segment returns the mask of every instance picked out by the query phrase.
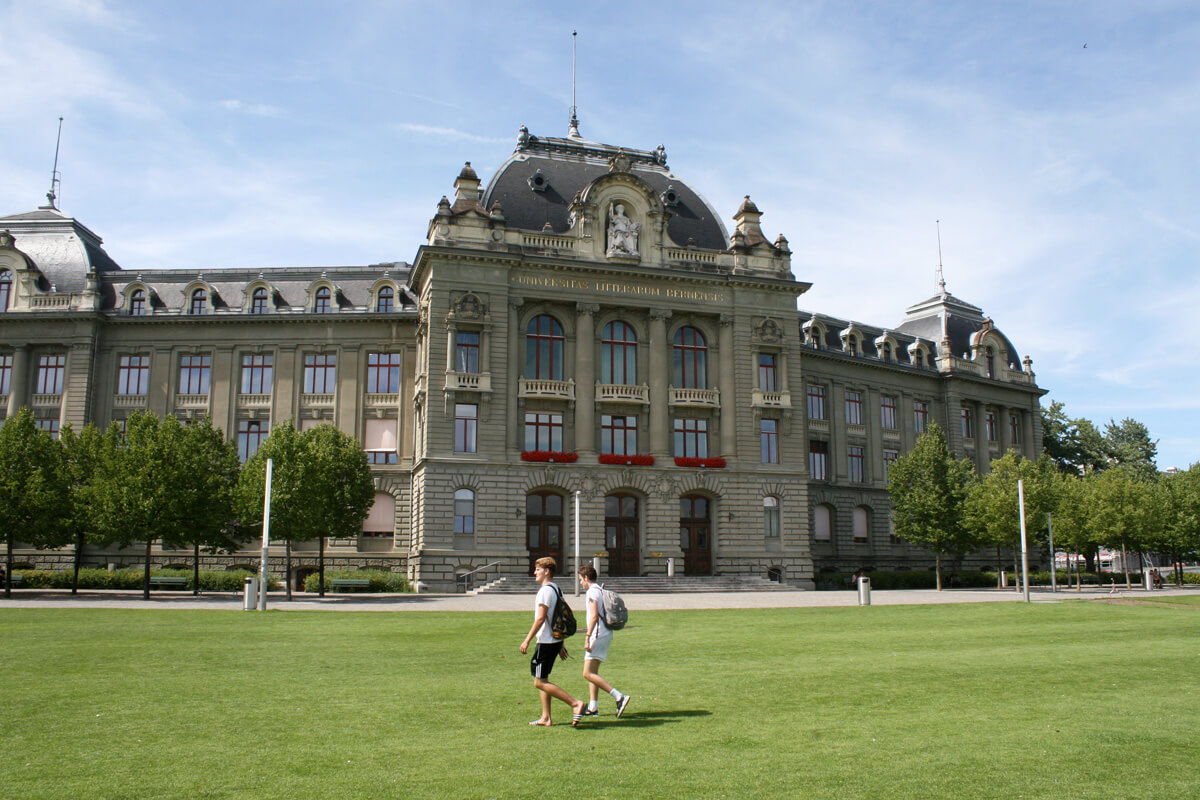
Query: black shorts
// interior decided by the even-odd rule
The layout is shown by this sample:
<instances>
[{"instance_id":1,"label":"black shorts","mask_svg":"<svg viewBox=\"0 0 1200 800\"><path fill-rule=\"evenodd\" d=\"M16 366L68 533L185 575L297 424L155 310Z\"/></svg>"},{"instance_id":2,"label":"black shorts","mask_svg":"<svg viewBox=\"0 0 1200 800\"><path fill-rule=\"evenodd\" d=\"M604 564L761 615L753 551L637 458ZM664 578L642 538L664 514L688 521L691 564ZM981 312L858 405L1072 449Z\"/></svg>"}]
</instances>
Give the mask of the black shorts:
<instances>
[{"instance_id":1,"label":"black shorts","mask_svg":"<svg viewBox=\"0 0 1200 800\"><path fill-rule=\"evenodd\" d=\"M550 675L555 662L562 648L562 642L555 642L551 643L537 643L530 664L531 675L536 678L548 679Z\"/></svg>"}]
</instances>

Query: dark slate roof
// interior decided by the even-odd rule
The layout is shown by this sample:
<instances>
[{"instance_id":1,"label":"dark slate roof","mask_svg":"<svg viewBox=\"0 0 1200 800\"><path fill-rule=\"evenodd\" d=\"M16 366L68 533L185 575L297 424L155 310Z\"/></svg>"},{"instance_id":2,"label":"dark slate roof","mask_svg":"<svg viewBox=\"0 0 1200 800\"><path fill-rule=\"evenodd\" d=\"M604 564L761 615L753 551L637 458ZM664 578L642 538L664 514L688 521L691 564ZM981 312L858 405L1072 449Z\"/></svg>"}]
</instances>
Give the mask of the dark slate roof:
<instances>
[{"instance_id":1,"label":"dark slate roof","mask_svg":"<svg viewBox=\"0 0 1200 800\"><path fill-rule=\"evenodd\" d=\"M86 285L86 275L92 271L103 273L121 269L103 249L102 239L75 219L49 206L43 206L35 211L0 217L0 230L9 230L14 238L14 246L28 257L44 276L47 290L52 286L59 292L81 291Z\"/></svg>"},{"instance_id":2,"label":"dark slate roof","mask_svg":"<svg viewBox=\"0 0 1200 800\"><path fill-rule=\"evenodd\" d=\"M703 249L725 250L729 245L727 233L717 214L698 192L667 168L664 150L650 151L625 149L581 139L531 136L523 128L516 151L496 172L484 193L482 206L490 211L494 203L500 202L508 226L540 232L548 223L555 233L565 233L569 228L568 208L574 197L593 181L609 172L609 159L621 152L630 157L632 173L649 184L659 197L671 187L677 199L667 226L667 235L677 246L686 247L690 243ZM543 182L537 190L530 183L539 172Z\"/></svg>"},{"instance_id":3,"label":"dark slate roof","mask_svg":"<svg viewBox=\"0 0 1200 800\"><path fill-rule=\"evenodd\" d=\"M906 317L896 329L940 344L943 335L942 318L944 313L946 321L946 332L949 338L951 355L960 356L971 351L971 337L989 322L980 308L958 298L948 292L943 292L906 309ZM1000 331L993 327L992 331L1003 341L1008 352L1008 360L1016 369L1021 369L1021 356L1011 341Z\"/></svg>"},{"instance_id":4,"label":"dark slate roof","mask_svg":"<svg viewBox=\"0 0 1200 800\"><path fill-rule=\"evenodd\" d=\"M910 331L902 332L896 328L883 328L850 320L838 318L816 312L800 310L801 325L814 318L825 327L825 335L822 341L822 347L829 350L839 351L843 348L840 336L841 331L853 325L862 333L861 350L863 356L880 358L874 340L886 332L895 340L897 347L894 357L897 362L903 364L910 363L907 347L918 339L928 346L932 354L936 354L936 347L940 334L936 337L932 337Z\"/></svg>"}]
</instances>

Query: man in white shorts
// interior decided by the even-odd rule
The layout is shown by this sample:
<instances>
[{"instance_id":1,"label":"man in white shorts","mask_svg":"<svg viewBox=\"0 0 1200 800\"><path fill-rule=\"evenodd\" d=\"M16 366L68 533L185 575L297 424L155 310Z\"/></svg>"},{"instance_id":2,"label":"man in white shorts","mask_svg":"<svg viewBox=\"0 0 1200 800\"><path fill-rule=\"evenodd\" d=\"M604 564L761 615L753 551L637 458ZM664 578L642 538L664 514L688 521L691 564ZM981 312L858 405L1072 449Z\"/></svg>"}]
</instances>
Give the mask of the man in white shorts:
<instances>
[{"instance_id":1,"label":"man in white shorts","mask_svg":"<svg viewBox=\"0 0 1200 800\"><path fill-rule=\"evenodd\" d=\"M605 612L601 587L596 584L597 574L592 564L585 564L577 570L581 584L586 589L587 623L583 676L589 683L589 703L583 714L589 716L598 714L598 692L602 689L610 694L616 702L616 717L621 717L630 699L629 695L621 693L598 674L600 665L606 661L614 634L604 621Z\"/></svg>"}]
</instances>

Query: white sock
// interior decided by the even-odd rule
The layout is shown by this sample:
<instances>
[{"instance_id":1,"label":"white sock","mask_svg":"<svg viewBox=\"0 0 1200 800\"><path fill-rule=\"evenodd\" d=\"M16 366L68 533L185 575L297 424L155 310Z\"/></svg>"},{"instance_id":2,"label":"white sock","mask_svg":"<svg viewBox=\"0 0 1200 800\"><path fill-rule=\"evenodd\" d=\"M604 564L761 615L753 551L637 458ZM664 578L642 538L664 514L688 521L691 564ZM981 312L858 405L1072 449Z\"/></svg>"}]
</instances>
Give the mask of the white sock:
<instances>
[{"instance_id":1,"label":"white sock","mask_svg":"<svg viewBox=\"0 0 1200 800\"><path fill-rule=\"evenodd\" d=\"M619 690L614 687L610 692L610 694L613 698L615 700L619 702L623 695Z\"/></svg>"},{"instance_id":2,"label":"white sock","mask_svg":"<svg viewBox=\"0 0 1200 800\"><path fill-rule=\"evenodd\" d=\"M598 702L594 700L588 702L588 710L593 711L598 711Z\"/></svg>"}]
</instances>

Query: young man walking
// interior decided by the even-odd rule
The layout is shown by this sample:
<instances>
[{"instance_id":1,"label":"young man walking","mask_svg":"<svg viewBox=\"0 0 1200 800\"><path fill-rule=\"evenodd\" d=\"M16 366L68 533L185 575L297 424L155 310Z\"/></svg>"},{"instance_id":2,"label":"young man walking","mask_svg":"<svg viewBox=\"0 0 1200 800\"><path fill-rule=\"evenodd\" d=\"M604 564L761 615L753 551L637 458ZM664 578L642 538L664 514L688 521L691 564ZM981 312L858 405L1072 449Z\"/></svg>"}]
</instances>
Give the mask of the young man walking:
<instances>
[{"instance_id":1,"label":"young man walking","mask_svg":"<svg viewBox=\"0 0 1200 800\"><path fill-rule=\"evenodd\" d=\"M598 714L598 692L603 690L611 695L616 703L616 717L620 719L631 697L619 691L598 674L600 665L606 661L613 636L605 621L605 611L601 587L596 584L597 572L591 564L585 564L578 569L581 584L586 591L587 619L587 634L585 638L585 650L583 676L589 683L589 703L583 715L589 716Z\"/></svg>"},{"instance_id":2,"label":"young man walking","mask_svg":"<svg viewBox=\"0 0 1200 800\"><path fill-rule=\"evenodd\" d=\"M567 652L561 641L555 639L552 634L551 624L554 610L559 600L560 592L553 580L556 564L553 558L546 557L535 560L534 578L540 585L535 601L535 618L532 627L520 646L520 652L525 655L532 640L537 639L530 667L534 685L539 690L541 705L541 716L528 724L532 726L552 726L551 697L556 698L571 706L573 714L572 725L577 726L586 707L585 703L576 699L559 687L548 680L556 658L567 658Z\"/></svg>"}]
</instances>

